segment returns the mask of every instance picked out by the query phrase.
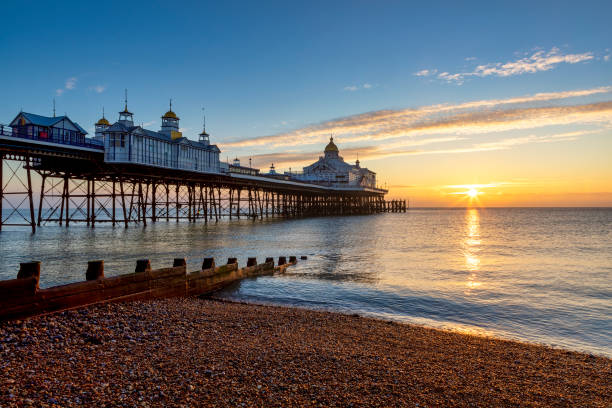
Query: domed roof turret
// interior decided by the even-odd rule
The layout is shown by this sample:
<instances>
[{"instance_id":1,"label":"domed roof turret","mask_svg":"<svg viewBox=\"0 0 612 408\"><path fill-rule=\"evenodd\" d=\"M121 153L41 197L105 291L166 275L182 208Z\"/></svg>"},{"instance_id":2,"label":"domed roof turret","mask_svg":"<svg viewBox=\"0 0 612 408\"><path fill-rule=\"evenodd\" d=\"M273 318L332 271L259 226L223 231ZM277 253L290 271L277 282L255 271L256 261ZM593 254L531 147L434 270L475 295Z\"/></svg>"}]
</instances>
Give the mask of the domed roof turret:
<instances>
[{"instance_id":1,"label":"domed roof turret","mask_svg":"<svg viewBox=\"0 0 612 408\"><path fill-rule=\"evenodd\" d=\"M110 126L110 124L106 118L105 119L104 108L103 106L103 114L102 118L98 120L95 124L95 126Z\"/></svg>"},{"instance_id":2,"label":"domed roof turret","mask_svg":"<svg viewBox=\"0 0 612 408\"><path fill-rule=\"evenodd\" d=\"M105 126L110 126L110 124L106 118L104 116L95 123L96 126L104 125Z\"/></svg>"},{"instance_id":3,"label":"domed roof turret","mask_svg":"<svg viewBox=\"0 0 612 408\"><path fill-rule=\"evenodd\" d=\"M172 118L173 119L179 119L175 113L171 110L167 111L162 117L164 119Z\"/></svg>"},{"instance_id":4,"label":"domed roof turret","mask_svg":"<svg viewBox=\"0 0 612 408\"><path fill-rule=\"evenodd\" d=\"M330 137L330 141L328 144L325 148L324 152L339 152L339 150L338 148L333 141L333 136Z\"/></svg>"},{"instance_id":5,"label":"domed roof turret","mask_svg":"<svg viewBox=\"0 0 612 408\"><path fill-rule=\"evenodd\" d=\"M169 108L169 109L162 117L162 119L174 119L179 120L178 116L172 111L172 99L170 99Z\"/></svg>"}]
</instances>

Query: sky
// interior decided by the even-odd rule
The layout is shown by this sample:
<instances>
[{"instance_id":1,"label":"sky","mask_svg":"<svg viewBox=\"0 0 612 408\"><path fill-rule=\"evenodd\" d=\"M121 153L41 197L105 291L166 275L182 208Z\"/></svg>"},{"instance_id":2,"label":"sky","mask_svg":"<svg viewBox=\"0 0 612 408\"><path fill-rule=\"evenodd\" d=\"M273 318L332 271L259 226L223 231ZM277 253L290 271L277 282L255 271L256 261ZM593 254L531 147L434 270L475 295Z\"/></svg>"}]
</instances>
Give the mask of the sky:
<instances>
[{"instance_id":1,"label":"sky","mask_svg":"<svg viewBox=\"0 0 612 408\"><path fill-rule=\"evenodd\" d=\"M129 107L136 122L156 131L171 97L184 135L196 139L202 128L202 107L206 113L206 129L220 149L223 160L239 157L266 171L272 162L277 169L296 170L317 160L332 133L344 159L375 171L379 185L389 189L388 198L407 198L412 206L612 206L612 3L608 1L561 2L418 2L380 1L236 2L37 2L4 0L0 36L2 97L0 101L0 123L8 123L21 110L51 116L54 97L58 114L66 114L91 133L104 108L108 120L117 120L127 87Z\"/></svg>"}]
</instances>

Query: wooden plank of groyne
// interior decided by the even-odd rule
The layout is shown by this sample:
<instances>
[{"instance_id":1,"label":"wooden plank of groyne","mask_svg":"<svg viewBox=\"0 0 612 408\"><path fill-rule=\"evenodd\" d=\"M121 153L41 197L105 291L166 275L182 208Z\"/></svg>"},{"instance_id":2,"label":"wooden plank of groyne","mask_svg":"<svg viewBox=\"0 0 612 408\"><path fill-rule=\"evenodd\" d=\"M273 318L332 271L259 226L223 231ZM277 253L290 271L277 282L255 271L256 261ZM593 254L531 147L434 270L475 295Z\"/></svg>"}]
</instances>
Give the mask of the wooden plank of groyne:
<instances>
[{"instance_id":1,"label":"wooden plank of groyne","mask_svg":"<svg viewBox=\"0 0 612 408\"><path fill-rule=\"evenodd\" d=\"M242 278L283 272L291 263L281 264L275 268L273 260L267 259L268 262L239 269L237 262L197 271L186 273L186 261L176 259L173 267L154 270L147 269L143 271L107 278L103 274L103 263L97 261L89 266L87 276L90 280L63 285L37 291L38 277L34 276L0 282L0 293L7 296L0 296L0 319L16 318L58 311L96 303L181 296L209 294ZM214 260L210 259L206 265L214 265Z\"/></svg>"},{"instance_id":2,"label":"wooden plank of groyne","mask_svg":"<svg viewBox=\"0 0 612 408\"><path fill-rule=\"evenodd\" d=\"M135 273L114 277L74 283L40 290L33 296L29 298L23 297L20 302L12 302L10 312L15 313L21 312L26 313L31 310L38 310L45 312L70 308L80 305L89 304L117 297L149 290L152 286L161 287L177 283L185 285L185 265L173 268L165 268L157 270Z\"/></svg>"},{"instance_id":3,"label":"wooden plank of groyne","mask_svg":"<svg viewBox=\"0 0 612 408\"><path fill-rule=\"evenodd\" d=\"M26 296L30 296L35 293L38 285L38 279L34 277L30 277L28 278L21 278L8 280L4 281L0 281L0 296L3 300L11 298L18 298Z\"/></svg>"}]
</instances>

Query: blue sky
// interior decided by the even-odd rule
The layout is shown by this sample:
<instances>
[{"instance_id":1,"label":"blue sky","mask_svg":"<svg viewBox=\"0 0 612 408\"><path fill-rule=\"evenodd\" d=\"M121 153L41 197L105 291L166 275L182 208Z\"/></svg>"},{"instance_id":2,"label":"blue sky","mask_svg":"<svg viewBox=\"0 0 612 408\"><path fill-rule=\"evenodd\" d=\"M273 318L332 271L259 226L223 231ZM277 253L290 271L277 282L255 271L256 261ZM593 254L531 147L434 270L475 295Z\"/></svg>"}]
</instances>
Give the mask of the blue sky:
<instances>
[{"instance_id":1,"label":"blue sky","mask_svg":"<svg viewBox=\"0 0 612 408\"><path fill-rule=\"evenodd\" d=\"M586 90L612 86L612 26L612 2L514 2L502 5L491 2L427 2L415 3L390 1L304 2L29 2L3 1L3 23L0 27L0 46L4 60L0 67L4 99L0 97L0 122L6 123L20 110L50 115L54 96L58 113L66 113L88 130L99 117L103 106L112 121L122 107L124 87L129 89L129 104L137 122L156 130L171 98L186 135L195 138L201 129L201 106L207 109L207 129L223 151L222 156L277 154L281 167L300 166L305 159L281 157L282 152L309 154L322 148L323 138L320 133L310 143L294 135L312 136L303 130L328 122L323 131L336 129L335 120L388 109L397 110L476 101L506 99L538 94ZM550 123L556 133L600 131L601 144L593 145L593 156L608 145L608 109L595 119ZM417 163L425 171L439 159L382 158L371 154L371 167L391 183L404 184L394 174ZM519 107L553 107L611 101L609 90L537 102L526 100ZM395 138L351 141L351 130L338 134L340 146L355 154L363 147L365 159L375 143L399 142ZM539 125L533 135L522 127L506 128L489 142L529 136L545 137ZM291 144L257 145L232 142L277 135L276 140L292 139ZM565 153L552 153L551 162L562 160ZM414 138L410 130L396 138ZM257 163L262 165L273 157L263 156ZM457 143L446 150L462 148ZM418 185L435 182L424 179ZM427 137L442 138L431 132Z\"/></svg>"}]
</instances>

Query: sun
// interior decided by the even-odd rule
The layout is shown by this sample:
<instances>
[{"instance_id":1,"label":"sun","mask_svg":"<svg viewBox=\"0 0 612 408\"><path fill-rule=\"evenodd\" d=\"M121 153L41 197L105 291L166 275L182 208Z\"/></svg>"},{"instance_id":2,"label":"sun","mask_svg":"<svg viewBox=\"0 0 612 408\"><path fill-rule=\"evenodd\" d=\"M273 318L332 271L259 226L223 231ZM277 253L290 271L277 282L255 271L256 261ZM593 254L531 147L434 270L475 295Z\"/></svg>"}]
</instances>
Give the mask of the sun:
<instances>
[{"instance_id":1,"label":"sun","mask_svg":"<svg viewBox=\"0 0 612 408\"><path fill-rule=\"evenodd\" d=\"M471 198L475 198L480 193L475 188L471 188L465 193Z\"/></svg>"}]
</instances>

